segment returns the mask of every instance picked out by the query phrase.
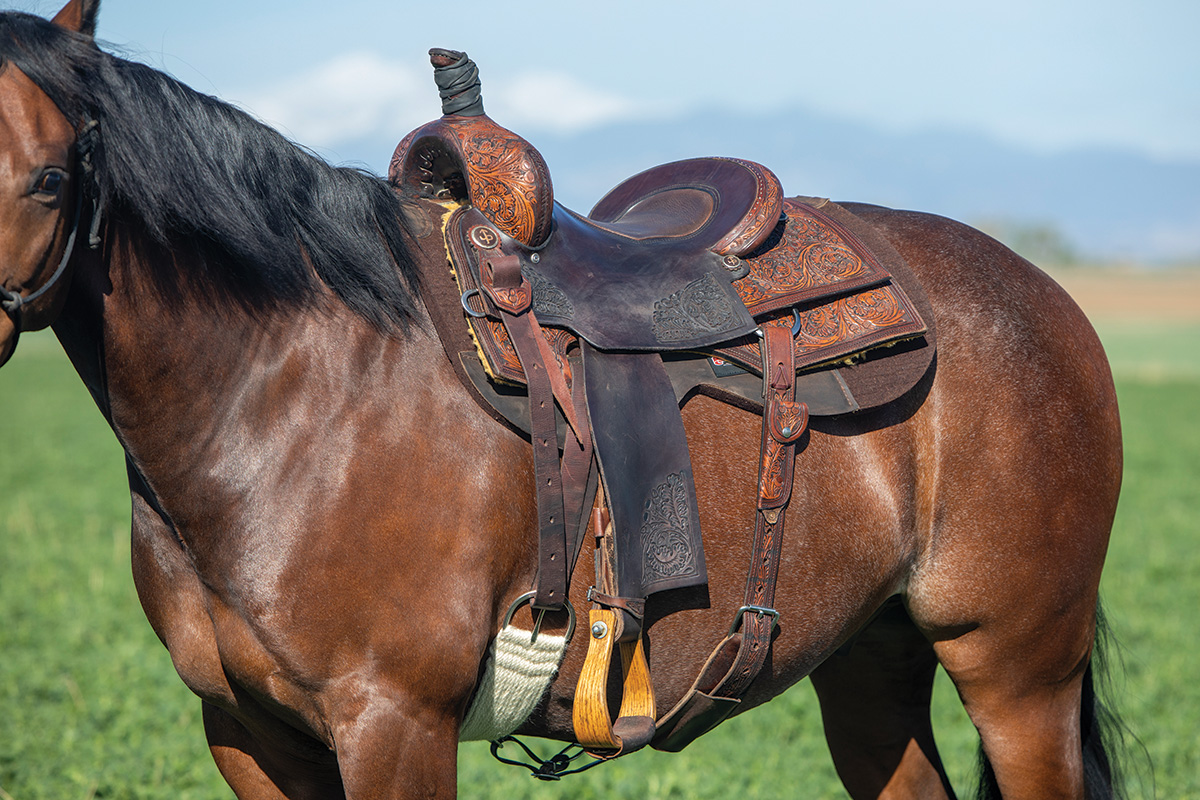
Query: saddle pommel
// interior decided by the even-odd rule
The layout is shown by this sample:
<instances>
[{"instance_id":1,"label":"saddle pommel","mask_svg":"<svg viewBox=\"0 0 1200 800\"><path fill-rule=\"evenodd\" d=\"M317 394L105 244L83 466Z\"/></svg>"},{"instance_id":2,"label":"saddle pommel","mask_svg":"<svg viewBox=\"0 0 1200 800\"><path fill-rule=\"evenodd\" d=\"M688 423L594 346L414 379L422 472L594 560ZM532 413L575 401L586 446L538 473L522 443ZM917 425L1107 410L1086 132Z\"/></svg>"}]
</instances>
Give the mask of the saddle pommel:
<instances>
[{"instance_id":1,"label":"saddle pommel","mask_svg":"<svg viewBox=\"0 0 1200 800\"><path fill-rule=\"evenodd\" d=\"M474 206L503 232L527 246L536 247L545 242L553 226L553 188L546 161L528 141L495 123L483 111L477 68L465 53L437 49L429 51L443 105L444 116L413 131L398 145L391 162L388 178L396 188L434 198L449 199Z\"/></svg>"}]
</instances>

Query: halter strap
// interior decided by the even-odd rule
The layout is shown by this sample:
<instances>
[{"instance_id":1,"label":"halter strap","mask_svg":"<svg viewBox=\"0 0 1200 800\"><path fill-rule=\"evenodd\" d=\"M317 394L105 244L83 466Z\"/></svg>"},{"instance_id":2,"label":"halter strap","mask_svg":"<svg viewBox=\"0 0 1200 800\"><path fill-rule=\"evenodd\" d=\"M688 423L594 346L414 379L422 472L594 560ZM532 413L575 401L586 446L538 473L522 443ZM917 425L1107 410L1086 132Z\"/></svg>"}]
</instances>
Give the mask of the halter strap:
<instances>
[{"instance_id":1,"label":"halter strap","mask_svg":"<svg viewBox=\"0 0 1200 800\"><path fill-rule=\"evenodd\" d=\"M79 166L79 179L76 188L74 215L65 249L58 265L50 279L30 294L23 296L18 292L0 287L0 306L14 324L13 342L8 354L1 366L15 353L22 328L23 309L48 292L63 276L72 257L83 218L82 212L84 195L91 189L91 178L94 173L92 159L99 137L99 122L89 118L77 137L75 145ZM98 196L93 196L89 246L94 249L99 246L99 226L101 217Z\"/></svg>"},{"instance_id":2,"label":"halter strap","mask_svg":"<svg viewBox=\"0 0 1200 800\"><path fill-rule=\"evenodd\" d=\"M0 305L10 316L19 315L24 306L32 303L48 291L63 275L72 255L79 228L82 206L83 187L81 185L77 193L73 222L65 250L58 266L49 280L34 292L26 296L22 296L17 292L0 288L0 294L4 299L0 301Z\"/></svg>"}]
</instances>

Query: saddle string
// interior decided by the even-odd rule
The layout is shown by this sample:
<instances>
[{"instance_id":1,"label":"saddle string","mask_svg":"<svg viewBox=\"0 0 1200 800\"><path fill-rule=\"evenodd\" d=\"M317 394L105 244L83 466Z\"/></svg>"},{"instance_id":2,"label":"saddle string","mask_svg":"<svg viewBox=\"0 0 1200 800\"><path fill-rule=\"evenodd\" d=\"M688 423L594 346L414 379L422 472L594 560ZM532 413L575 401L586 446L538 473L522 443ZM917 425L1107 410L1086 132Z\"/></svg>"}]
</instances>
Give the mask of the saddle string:
<instances>
[{"instance_id":1,"label":"saddle string","mask_svg":"<svg viewBox=\"0 0 1200 800\"><path fill-rule=\"evenodd\" d=\"M514 736L506 736L492 742L490 749L494 758L502 763L529 769L532 777L545 781L557 781L566 775L577 774L604 763L607 759L596 759L580 767L570 769L571 763L588 753L576 744L570 744L548 759L541 758L530 748ZM511 742L521 748L534 763L529 763L503 757L500 752L504 745ZM574 748L578 752L571 753Z\"/></svg>"}]
</instances>

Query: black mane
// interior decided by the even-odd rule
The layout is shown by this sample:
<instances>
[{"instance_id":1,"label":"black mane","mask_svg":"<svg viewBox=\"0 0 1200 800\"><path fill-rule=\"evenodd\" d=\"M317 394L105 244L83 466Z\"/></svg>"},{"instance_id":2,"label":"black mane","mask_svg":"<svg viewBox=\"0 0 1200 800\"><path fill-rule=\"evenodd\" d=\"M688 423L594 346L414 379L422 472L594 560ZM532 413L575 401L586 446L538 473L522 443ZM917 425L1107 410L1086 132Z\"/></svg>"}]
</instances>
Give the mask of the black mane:
<instances>
[{"instance_id":1,"label":"black mane","mask_svg":"<svg viewBox=\"0 0 1200 800\"><path fill-rule=\"evenodd\" d=\"M92 40L26 13L0 13L0 70L10 61L31 79L78 128L86 118L99 120L100 145L94 157L98 190L106 212L135 220L160 244L188 248L202 255L209 273L199 279L220 282L248 303L306 302L320 288L313 272L350 307L381 328L404 327L415 309L416 269L408 252L398 199L384 180L357 169L334 168L245 113L213 97L200 94L157 70L103 53Z\"/></svg>"}]
</instances>

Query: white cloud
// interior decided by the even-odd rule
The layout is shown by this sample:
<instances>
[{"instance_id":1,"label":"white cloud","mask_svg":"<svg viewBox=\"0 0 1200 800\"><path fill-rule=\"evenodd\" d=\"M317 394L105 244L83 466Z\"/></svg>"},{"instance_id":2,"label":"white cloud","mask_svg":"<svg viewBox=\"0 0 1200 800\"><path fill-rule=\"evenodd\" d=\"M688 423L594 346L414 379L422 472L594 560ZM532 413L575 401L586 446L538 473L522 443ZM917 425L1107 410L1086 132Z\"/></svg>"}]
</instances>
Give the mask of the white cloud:
<instances>
[{"instance_id":1,"label":"white cloud","mask_svg":"<svg viewBox=\"0 0 1200 800\"><path fill-rule=\"evenodd\" d=\"M637 110L636 104L615 94L587 86L568 74L540 72L523 74L510 83L502 84L489 92L486 83L484 89L485 106L490 116L508 127L516 129L540 129L560 133L573 133L633 116Z\"/></svg>"},{"instance_id":2,"label":"white cloud","mask_svg":"<svg viewBox=\"0 0 1200 800\"><path fill-rule=\"evenodd\" d=\"M420 71L371 53L358 52L341 55L291 79L271 86L259 87L232 95L230 99L307 147L333 147L346 141L381 132L394 134L397 140L410 130L437 116L439 109L437 93L426 70Z\"/></svg>"},{"instance_id":3,"label":"white cloud","mask_svg":"<svg viewBox=\"0 0 1200 800\"><path fill-rule=\"evenodd\" d=\"M429 68L417 69L366 51L342 54L288 80L273 85L253 87L228 98L304 145L317 148L333 148L345 142L375 135L392 135L398 140L410 130L440 115L440 102ZM571 133L631 116L637 106L615 94L588 87L568 75L557 73L526 73L511 81L491 80L484 82L485 109L495 121L518 132L543 130L558 133Z\"/></svg>"}]
</instances>

